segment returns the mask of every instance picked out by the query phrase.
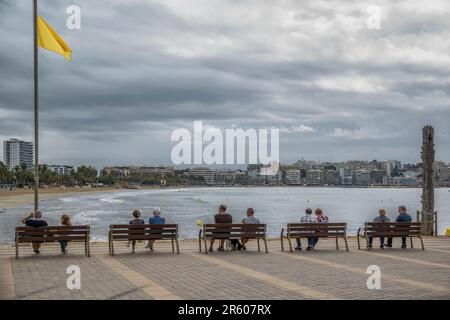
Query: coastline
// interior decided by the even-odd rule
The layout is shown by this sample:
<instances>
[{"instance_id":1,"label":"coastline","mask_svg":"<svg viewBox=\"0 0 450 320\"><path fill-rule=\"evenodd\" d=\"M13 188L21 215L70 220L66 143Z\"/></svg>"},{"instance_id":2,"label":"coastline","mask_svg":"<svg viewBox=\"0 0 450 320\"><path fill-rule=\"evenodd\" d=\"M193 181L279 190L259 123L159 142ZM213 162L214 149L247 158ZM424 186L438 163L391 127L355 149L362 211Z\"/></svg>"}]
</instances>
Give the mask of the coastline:
<instances>
[{"instance_id":1,"label":"coastline","mask_svg":"<svg viewBox=\"0 0 450 320\"><path fill-rule=\"evenodd\" d=\"M40 201L77 195L109 193L137 190L142 190L161 189L157 186L151 186L147 187L141 187L136 189L108 187L100 188L42 188L39 195ZM0 211L15 208L21 206L32 205L34 200L34 189L17 189L13 191L9 191L4 189L0 189ZM248 185L232 185L228 186L174 186L166 187L166 189L187 188L192 189L208 187L213 189L220 188L253 188L257 187L270 188L276 187L287 188L295 187L310 188L339 188L350 189L354 188L361 189L417 189L421 187L413 186L357 186L308 186L298 185L294 186L288 185L273 186L269 185L252 186ZM449 187L437 187L438 188L446 189Z\"/></svg>"},{"instance_id":2,"label":"coastline","mask_svg":"<svg viewBox=\"0 0 450 320\"><path fill-rule=\"evenodd\" d=\"M108 193L119 192L128 189L104 188L68 188L64 189L60 188L47 188L45 189L41 189L39 195L40 201L71 196L74 195L82 195L94 193ZM21 206L32 205L34 201L34 190L30 189L26 189L24 190L18 190L14 191L0 190L0 210L10 209Z\"/></svg>"}]
</instances>

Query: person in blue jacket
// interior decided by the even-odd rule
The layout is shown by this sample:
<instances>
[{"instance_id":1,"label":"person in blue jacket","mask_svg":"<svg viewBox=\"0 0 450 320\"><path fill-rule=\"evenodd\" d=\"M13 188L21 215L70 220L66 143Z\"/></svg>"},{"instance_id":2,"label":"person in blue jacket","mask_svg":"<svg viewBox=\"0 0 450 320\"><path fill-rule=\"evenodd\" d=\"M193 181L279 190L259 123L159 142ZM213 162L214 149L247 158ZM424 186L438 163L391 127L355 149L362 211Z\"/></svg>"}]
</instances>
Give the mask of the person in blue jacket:
<instances>
[{"instance_id":1,"label":"person in blue jacket","mask_svg":"<svg viewBox=\"0 0 450 320\"><path fill-rule=\"evenodd\" d=\"M161 217L161 212L160 208L155 208L153 212L153 217L150 217L149 220L149 224L165 224L165 218L163 217ZM147 245L146 248L150 249L152 252L153 250L153 244L155 240L149 240Z\"/></svg>"},{"instance_id":2,"label":"person in blue jacket","mask_svg":"<svg viewBox=\"0 0 450 320\"><path fill-rule=\"evenodd\" d=\"M405 223L412 222L412 218L407 212L406 206L401 205L398 210L399 214L396 219L396 222L401 222ZM402 249L406 249L406 237L402 237ZM388 238L388 242L387 246L390 247L392 247L392 238Z\"/></svg>"}]
</instances>

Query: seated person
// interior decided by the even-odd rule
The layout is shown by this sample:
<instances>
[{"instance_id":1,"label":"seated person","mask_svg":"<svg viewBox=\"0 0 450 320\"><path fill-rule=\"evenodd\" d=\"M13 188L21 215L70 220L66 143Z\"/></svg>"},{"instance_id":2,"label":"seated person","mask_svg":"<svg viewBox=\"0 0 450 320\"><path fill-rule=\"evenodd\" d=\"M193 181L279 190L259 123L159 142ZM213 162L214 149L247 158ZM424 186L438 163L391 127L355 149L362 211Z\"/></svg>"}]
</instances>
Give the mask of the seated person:
<instances>
[{"instance_id":1,"label":"seated person","mask_svg":"<svg viewBox=\"0 0 450 320\"><path fill-rule=\"evenodd\" d=\"M35 213L31 213L27 216L23 218L22 218L21 222L25 224L26 226L31 227L39 228L40 227L44 227L48 226L48 224L42 217L42 212L40 211L36 211ZM32 247L34 251L35 254L39 254L42 241L35 241L37 242L32 242Z\"/></svg>"},{"instance_id":2,"label":"seated person","mask_svg":"<svg viewBox=\"0 0 450 320\"><path fill-rule=\"evenodd\" d=\"M231 224L232 222L232 216L226 212L227 208L226 205L221 204L219 208L219 213L214 216L214 220L216 224ZM220 239L220 244L217 250L220 251L224 251L224 245L225 239ZM213 250L214 239L212 239L210 243L209 251L212 252ZM238 241L234 238L234 247L236 246Z\"/></svg>"},{"instance_id":3,"label":"seated person","mask_svg":"<svg viewBox=\"0 0 450 320\"><path fill-rule=\"evenodd\" d=\"M373 222L381 222L385 223L390 222L390 219L386 216L386 212L385 209L380 209L379 211L379 215L373 219ZM384 237L380 237L380 248L384 249ZM374 237L369 237L368 242L369 240L369 248L372 248L373 238Z\"/></svg>"},{"instance_id":4,"label":"seated person","mask_svg":"<svg viewBox=\"0 0 450 320\"><path fill-rule=\"evenodd\" d=\"M399 214L396 219L396 222L406 222L404 223L412 222L412 218L407 212L407 210L405 206L403 205L398 208L398 210ZM406 237L402 237L402 249L406 249L407 245L406 244ZM392 247L392 238L388 238L388 244L385 246Z\"/></svg>"},{"instance_id":5,"label":"seated person","mask_svg":"<svg viewBox=\"0 0 450 320\"><path fill-rule=\"evenodd\" d=\"M300 222L303 223L315 223L317 222L316 218L312 216L312 210L311 208L307 208L305 211L305 216L301 217ZM314 239L313 237L309 237L307 238L308 244L307 250L310 251L314 244ZM300 238L296 238L297 247L295 249L299 251L303 250L302 249L301 241Z\"/></svg>"},{"instance_id":6,"label":"seated person","mask_svg":"<svg viewBox=\"0 0 450 320\"><path fill-rule=\"evenodd\" d=\"M165 224L165 218L163 217L161 217L161 212L160 208L155 208L153 212L153 217L150 217L149 220L149 224ZM155 251L153 249L153 245L155 240L149 240L147 245L146 248L150 249L151 251Z\"/></svg>"},{"instance_id":7,"label":"seated person","mask_svg":"<svg viewBox=\"0 0 450 320\"><path fill-rule=\"evenodd\" d=\"M134 225L141 225L145 224L145 222L144 220L140 218L141 214L139 210L135 209L132 214L133 218L133 219L129 221L129 224ZM135 250L136 240L133 240L128 242L127 247L129 247L131 241L132 247L132 253L135 253Z\"/></svg>"},{"instance_id":8,"label":"seated person","mask_svg":"<svg viewBox=\"0 0 450 320\"><path fill-rule=\"evenodd\" d=\"M60 219L60 226L72 226L71 219L69 214L63 214ZM61 240L60 242L59 240L61 252L62 254L66 254L67 253L67 249L68 241L66 240Z\"/></svg>"},{"instance_id":9,"label":"seated person","mask_svg":"<svg viewBox=\"0 0 450 320\"><path fill-rule=\"evenodd\" d=\"M260 220L255 217L254 215L255 213L253 208L248 208L247 211L247 218L243 219L242 223L245 224L260 224ZM247 250L246 246L244 245L250 240L247 238L242 238L241 240L242 244L240 247L238 244L238 249Z\"/></svg>"}]
</instances>

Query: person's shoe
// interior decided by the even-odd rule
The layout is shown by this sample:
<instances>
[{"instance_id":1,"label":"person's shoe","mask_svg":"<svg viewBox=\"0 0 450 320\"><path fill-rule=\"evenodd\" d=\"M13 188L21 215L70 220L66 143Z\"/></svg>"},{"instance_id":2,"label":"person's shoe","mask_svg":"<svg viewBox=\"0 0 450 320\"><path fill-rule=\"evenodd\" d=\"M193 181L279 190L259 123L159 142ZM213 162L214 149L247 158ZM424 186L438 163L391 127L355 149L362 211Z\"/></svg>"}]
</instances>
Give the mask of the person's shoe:
<instances>
[{"instance_id":1,"label":"person's shoe","mask_svg":"<svg viewBox=\"0 0 450 320\"><path fill-rule=\"evenodd\" d=\"M247 249L245 245L242 245L241 248L242 250L246 251Z\"/></svg>"},{"instance_id":2,"label":"person's shoe","mask_svg":"<svg viewBox=\"0 0 450 320\"><path fill-rule=\"evenodd\" d=\"M34 250L34 253L38 255L39 253L40 255L40 250Z\"/></svg>"},{"instance_id":3,"label":"person's shoe","mask_svg":"<svg viewBox=\"0 0 450 320\"><path fill-rule=\"evenodd\" d=\"M216 250L219 251L224 251L224 248L222 247L220 247Z\"/></svg>"},{"instance_id":4,"label":"person's shoe","mask_svg":"<svg viewBox=\"0 0 450 320\"><path fill-rule=\"evenodd\" d=\"M213 252L213 248L211 246L208 250L208 252Z\"/></svg>"},{"instance_id":5,"label":"person's shoe","mask_svg":"<svg viewBox=\"0 0 450 320\"><path fill-rule=\"evenodd\" d=\"M390 248L392 248L392 244L386 244L383 246Z\"/></svg>"},{"instance_id":6,"label":"person's shoe","mask_svg":"<svg viewBox=\"0 0 450 320\"><path fill-rule=\"evenodd\" d=\"M384 249L384 245L380 245L380 249Z\"/></svg>"},{"instance_id":7,"label":"person's shoe","mask_svg":"<svg viewBox=\"0 0 450 320\"><path fill-rule=\"evenodd\" d=\"M368 248L371 249L374 247L372 245L368 245Z\"/></svg>"},{"instance_id":8,"label":"person's shoe","mask_svg":"<svg viewBox=\"0 0 450 320\"><path fill-rule=\"evenodd\" d=\"M313 247L309 246L308 246L306 250L309 251L311 251Z\"/></svg>"},{"instance_id":9,"label":"person's shoe","mask_svg":"<svg viewBox=\"0 0 450 320\"><path fill-rule=\"evenodd\" d=\"M401 247L402 249L406 249L408 247L406 245L402 245Z\"/></svg>"},{"instance_id":10,"label":"person's shoe","mask_svg":"<svg viewBox=\"0 0 450 320\"><path fill-rule=\"evenodd\" d=\"M303 249L300 247L296 247L295 250L300 251Z\"/></svg>"}]
</instances>

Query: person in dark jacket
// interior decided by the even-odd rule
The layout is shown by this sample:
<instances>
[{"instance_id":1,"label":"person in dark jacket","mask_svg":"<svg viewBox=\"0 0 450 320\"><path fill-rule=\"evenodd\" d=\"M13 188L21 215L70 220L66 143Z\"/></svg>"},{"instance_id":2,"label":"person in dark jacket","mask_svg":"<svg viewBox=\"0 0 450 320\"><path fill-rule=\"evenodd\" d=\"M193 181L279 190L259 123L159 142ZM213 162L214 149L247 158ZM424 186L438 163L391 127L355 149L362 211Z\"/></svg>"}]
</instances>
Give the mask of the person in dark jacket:
<instances>
[{"instance_id":1,"label":"person in dark jacket","mask_svg":"<svg viewBox=\"0 0 450 320\"><path fill-rule=\"evenodd\" d=\"M232 216L226 212L227 208L226 205L221 204L219 208L219 213L214 216L214 220L216 224L231 224L232 222ZM224 247L225 239L220 239L220 244L218 248L218 251L224 251ZM210 243L209 251L212 252L213 250L214 239L212 239ZM236 247L237 243L234 243L233 246Z\"/></svg>"},{"instance_id":2,"label":"person in dark jacket","mask_svg":"<svg viewBox=\"0 0 450 320\"><path fill-rule=\"evenodd\" d=\"M132 214L133 218L133 219L129 221L129 224L132 225L144 225L145 223L145 221L144 220L140 218L141 214L140 210L136 210L138 209L134 210ZM133 240L128 242L127 247L129 247L131 242L132 248L132 253L135 253L135 250L136 240Z\"/></svg>"},{"instance_id":3,"label":"person in dark jacket","mask_svg":"<svg viewBox=\"0 0 450 320\"><path fill-rule=\"evenodd\" d=\"M373 219L373 222L380 222L385 223L390 222L390 219L386 216L386 212L385 209L380 209L379 211L379 215ZM384 247L384 237L380 237L380 248L383 249ZM369 248L372 248L373 238L374 237L369 237L368 242L369 240Z\"/></svg>"},{"instance_id":4,"label":"person in dark jacket","mask_svg":"<svg viewBox=\"0 0 450 320\"><path fill-rule=\"evenodd\" d=\"M412 218L407 212L406 206L401 205L398 210L399 214L396 219L396 222L408 223L412 222ZM406 241L406 237L402 237L402 249L406 249L407 248ZM388 238L388 242L387 246L390 247L392 247L392 238Z\"/></svg>"},{"instance_id":5,"label":"person in dark jacket","mask_svg":"<svg viewBox=\"0 0 450 320\"><path fill-rule=\"evenodd\" d=\"M26 226L35 228L44 227L48 226L48 224L42 217L42 212L40 211L36 211L35 213L31 213L27 216L23 218L22 218L21 222L25 224ZM40 254L40 248L42 244L42 241L35 241L37 242L32 242L32 247L34 251L35 254Z\"/></svg>"}]
</instances>

